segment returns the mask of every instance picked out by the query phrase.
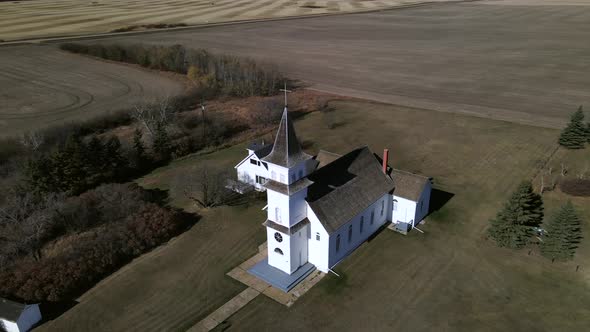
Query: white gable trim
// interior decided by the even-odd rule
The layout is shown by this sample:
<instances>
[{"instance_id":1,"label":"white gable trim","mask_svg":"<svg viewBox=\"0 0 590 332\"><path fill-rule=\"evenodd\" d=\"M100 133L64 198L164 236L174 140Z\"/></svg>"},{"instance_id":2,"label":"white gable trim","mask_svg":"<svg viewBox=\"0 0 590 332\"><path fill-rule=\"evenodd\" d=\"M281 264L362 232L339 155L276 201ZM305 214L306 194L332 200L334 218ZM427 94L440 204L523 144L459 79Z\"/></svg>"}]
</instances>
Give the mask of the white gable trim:
<instances>
[{"instance_id":1,"label":"white gable trim","mask_svg":"<svg viewBox=\"0 0 590 332\"><path fill-rule=\"evenodd\" d=\"M255 156L254 152L253 154L250 154L236 165L235 164L234 168L237 168L253 156Z\"/></svg>"}]
</instances>

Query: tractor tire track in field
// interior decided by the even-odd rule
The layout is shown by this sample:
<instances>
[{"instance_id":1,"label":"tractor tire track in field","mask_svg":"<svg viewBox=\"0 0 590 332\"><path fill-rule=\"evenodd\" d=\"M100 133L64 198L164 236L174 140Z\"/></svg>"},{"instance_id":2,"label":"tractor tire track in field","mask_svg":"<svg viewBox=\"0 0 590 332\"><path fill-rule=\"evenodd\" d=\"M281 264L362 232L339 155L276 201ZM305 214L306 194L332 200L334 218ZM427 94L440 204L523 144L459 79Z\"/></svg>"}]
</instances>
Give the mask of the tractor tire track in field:
<instances>
[{"instance_id":1,"label":"tractor tire track in field","mask_svg":"<svg viewBox=\"0 0 590 332\"><path fill-rule=\"evenodd\" d=\"M176 95L184 90L183 83L140 69L62 52L53 46L5 47L0 54L0 87L3 92L0 96L0 103L3 107L0 111L0 136L9 136L45 127L52 123L83 120L94 117L102 113L126 109L143 100Z\"/></svg>"}]
</instances>

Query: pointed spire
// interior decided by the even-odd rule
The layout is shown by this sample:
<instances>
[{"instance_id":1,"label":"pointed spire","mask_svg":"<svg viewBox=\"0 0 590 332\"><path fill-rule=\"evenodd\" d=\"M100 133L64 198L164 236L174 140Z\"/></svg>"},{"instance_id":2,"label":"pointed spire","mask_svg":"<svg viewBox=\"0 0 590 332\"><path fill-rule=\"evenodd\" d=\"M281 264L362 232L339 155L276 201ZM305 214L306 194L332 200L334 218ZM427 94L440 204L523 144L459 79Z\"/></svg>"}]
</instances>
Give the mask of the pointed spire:
<instances>
[{"instance_id":1,"label":"pointed spire","mask_svg":"<svg viewBox=\"0 0 590 332\"><path fill-rule=\"evenodd\" d=\"M283 113L276 136L272 151L263 160L274 164L289 168L304 160L311 158L311 157L302 151L289 115L287 107L285 106Z\"/></svg>"}]
</instances>

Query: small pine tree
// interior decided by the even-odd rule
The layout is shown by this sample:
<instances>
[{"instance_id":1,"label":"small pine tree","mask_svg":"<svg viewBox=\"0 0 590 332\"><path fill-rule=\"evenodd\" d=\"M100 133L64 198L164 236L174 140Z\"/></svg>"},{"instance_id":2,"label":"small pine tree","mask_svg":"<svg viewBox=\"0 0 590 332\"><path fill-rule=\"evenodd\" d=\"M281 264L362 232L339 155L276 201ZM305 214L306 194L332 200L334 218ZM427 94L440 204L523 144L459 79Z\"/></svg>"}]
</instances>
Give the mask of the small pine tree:
<instances>
[{"instance_id":1,"label":"small pine tree","mask_svg":"<svg viewBox=\"0 0 590 332\"><path fill-rule=\"evenodd\" d=\"M526 181L521 183L504 207L490 223L492 224L487 233L496 241L498 246L518 249L523 247L528 243L529 239L534 233L533 227L537 227L541 224L543 217L543 204L541 196L533 192L531 181Z\"/></svg>"},{"instance_id":2,"label":"small pine tree","mask_svg":"<svg viewBox=\"0 0 590 332\"><path fill-rule=\"evenodd\" d=\"M143 136L141 129L136 129L134 133L133 142L133 149L131 153L130 162L131 166L134 170L139 171L143 170L147 166L146 163L148 162L148 158L146 154L145 147L142 140Z\"/></svg>"},{"instance_id":3,"label":"small pine tree","mask_svg":"<svg viewBox=\"0 0 590 332\"><path fill-rule=\"evenodd\" d=\"M156 157L160 161L166 161L170 159L172 150L171 147L170 139L166 130L165 124L161 123L158 123L156 129L152 145L152 149Z\"/></svg>"},{"instance_id":4,"label":"small pine tree","mask_svg":"<svg viewBox=\"0 0 590 332\"><path fill-rule=\"evenodd\" d=\"M568 260L573 258L578 244L582 238L581 227L581 221L576 212L571 202L569 200L565 205L561 207L559 211L553 215L546 228L546 235L540 246L542 255L547 258L561 260Z\"/></svg>"},{"instance_id":5,"label":"small pine tree","mask_svg":"<svg viewBox=\"0 0 590 332\"><path fill-rule=\"evenodd\" d=\"M584 148L584 145L588 139L587 129L583 122L584 118L584 114L581 105L577 111L572 114L569 122L560 135L559 140L559 144L569 149L580 149Z\"/></svg>"}]
</instances>

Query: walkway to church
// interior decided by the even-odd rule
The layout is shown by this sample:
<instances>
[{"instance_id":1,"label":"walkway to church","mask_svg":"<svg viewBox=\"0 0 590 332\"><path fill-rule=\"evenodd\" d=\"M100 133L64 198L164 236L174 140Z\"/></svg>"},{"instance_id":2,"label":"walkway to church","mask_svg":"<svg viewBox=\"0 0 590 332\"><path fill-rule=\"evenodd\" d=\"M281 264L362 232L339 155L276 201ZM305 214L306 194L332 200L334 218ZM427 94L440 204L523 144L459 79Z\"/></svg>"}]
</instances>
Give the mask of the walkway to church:
<instances>
[{"instance_id":1,"label":"walkway to church","mask_svg":"<svg viewBox=\"0 0 590 332\"><path fill-rule=\"evenodd\" d=\"M300 297L303 295L325 276L325 274L316 270L309 275L300 283L287 293L248 273L248 269L267 258L266 242L259 247L258 253L226 274L248 286L245 290L240 293L202 320L188 330L190 332L202 332L212 330L250 302L262 293L277 302L289 307Z\"/></svg>"}]
</instances>

